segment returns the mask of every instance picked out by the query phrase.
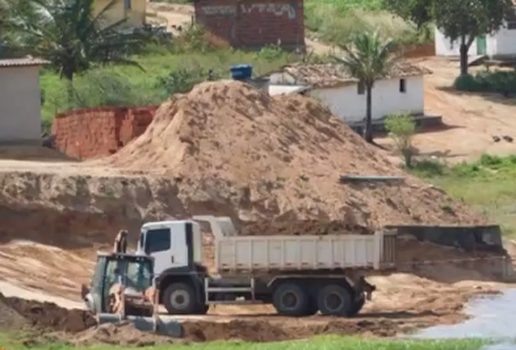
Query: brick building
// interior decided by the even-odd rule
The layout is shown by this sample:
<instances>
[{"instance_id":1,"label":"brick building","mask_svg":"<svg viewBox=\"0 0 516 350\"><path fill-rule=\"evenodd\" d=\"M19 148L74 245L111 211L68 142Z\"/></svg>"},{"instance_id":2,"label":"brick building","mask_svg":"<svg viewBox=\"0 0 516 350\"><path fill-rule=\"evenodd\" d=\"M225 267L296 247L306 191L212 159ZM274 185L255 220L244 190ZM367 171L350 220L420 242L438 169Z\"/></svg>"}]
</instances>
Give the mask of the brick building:
<instances>
[{"instance_id":1,"label":"brick building","mask_svg":"<svg viewBox=\"0 0 516 350\"><path fill-rule=\"evenodd\" d=\"M228 42L231 46L252 49L258 49L267 45L275 45L279 44L286 49L304 49L305 45L304 30L304 15L303 0L193 0L195 7L195 22L203 26L214 35Z\"/></svg>"}]
</instances>

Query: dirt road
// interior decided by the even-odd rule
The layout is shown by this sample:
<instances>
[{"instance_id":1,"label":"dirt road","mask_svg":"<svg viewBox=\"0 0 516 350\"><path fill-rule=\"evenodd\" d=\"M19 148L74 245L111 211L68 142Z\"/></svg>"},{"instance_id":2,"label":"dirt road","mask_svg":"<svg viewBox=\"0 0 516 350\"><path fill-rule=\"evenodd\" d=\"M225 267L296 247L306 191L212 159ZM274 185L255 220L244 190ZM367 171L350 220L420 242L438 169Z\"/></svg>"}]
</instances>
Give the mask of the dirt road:
<instances>
[{"instance_id":1,"label":"dirt road","mask_svg":"<svg viewBox=\"0 0 516 350\"><path fill-rule=\"evenodd\" d=\"M492 135L509 135L515 138L516 122L516 100L512 98L506 98L499 94L469 94L457 92L450 89L459 71L458 63L434 57L425 59L418 59L414 61L431 69L434 73L425 77L425 108L428 114L442 115L446 126L445 130L417 135L415 142L422 155L433 156L446 159L453 162L476 159L483 153L502 155L514 154L516 150L516 144L505 142L495 143L492 139ZM483 67L474 67L472 71L483 69Z\"/></svg>"}]
</instances>

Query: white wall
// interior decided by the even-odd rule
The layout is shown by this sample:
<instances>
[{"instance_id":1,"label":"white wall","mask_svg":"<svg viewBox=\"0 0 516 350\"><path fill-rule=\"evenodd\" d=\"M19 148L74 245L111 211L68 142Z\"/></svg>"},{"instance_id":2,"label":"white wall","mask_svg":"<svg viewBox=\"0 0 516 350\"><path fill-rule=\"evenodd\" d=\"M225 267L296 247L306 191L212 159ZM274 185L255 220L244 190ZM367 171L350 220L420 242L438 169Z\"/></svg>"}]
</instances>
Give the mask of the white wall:
<instances>
[{"instance_id":1,"label":"white wall","mask_svg":"<svg viewBox=\"0 0 516 350\"><path fill-rule=\"evenodd\" d=\"M39 67L18 67L0 68L0 143L7 142L36 142L41 143L41 94L39 82Z\"/></svg>"},{"instance_id":2,"label":"white wall","mask_svg":"<svg viewBox=\"0 0 516 350\"><path fill-rule=\"evenodd\" d=\"M495 34L495 37L492 39L493 53L489 53L489 40L488 43L488 53L491 55L516 55L516 30L511 30L504 28Z\"/></svg>"},{"instance_id":3,"label":"white wall","mask_svg":"<svg viewBox=\"0 0 516 350\"><path fill-rule=\"evenodd\" d=\"M488 56L507 55L516 55L516 30L511 30L504 28L493 35L486 35L486 52ZM452 45L449 39L447 38L436 27L435 32L435 40L436 56L444 56L451 57L460 55L459 48L461 44L457 41ZM468 52L469 56L474 56L478 54L476 41L474 41Z\"/></svg>"},{"instance_id":4,"label":"white wall","mask_svg":"<svg viewBox=\"0 0 516 350\"><path fill-rule=\"evenodd\" d=\"M399 92L399 79L377 81L372 92L372 119L379 119L392 113L405 112L415 114L424 113L424 91L423 76L406 78L406 93ZM340 117L347 122L357 122L363 120L366 114L366 94L358 95L357 84L337 88L325 89L317 89L310 92L310 95L318 99L327 105L335 115Z\"/></svg>"}]
</instances>

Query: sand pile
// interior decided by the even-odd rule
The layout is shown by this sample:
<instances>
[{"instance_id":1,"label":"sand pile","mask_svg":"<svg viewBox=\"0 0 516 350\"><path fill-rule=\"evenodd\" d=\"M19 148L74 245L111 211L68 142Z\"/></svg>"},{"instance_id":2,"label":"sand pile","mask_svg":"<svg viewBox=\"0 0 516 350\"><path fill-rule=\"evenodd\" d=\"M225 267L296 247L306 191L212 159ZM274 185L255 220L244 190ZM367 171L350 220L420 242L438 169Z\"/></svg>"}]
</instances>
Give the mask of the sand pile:
<instances>
[{"instance_id":1,"label":"sand pile","mask_svg":"<svg viewBox=\"0 0 516 350\"><path fill-rule=\"evenodd\" d=\"M6 297L0 294L0 329L14 330L18 330L26 328L34 328L43 330L71 332L73 333L83 331L95 325L96 321L90 313L82 310L68 310L60 307L53 303L44 303L11 297Z\"/></svg>"},{"instance_id":2,"label":"sand pile","mask_svg":"<svg viewBox=\"0 0 516 350\"><path fill-rule=\"evenodd\" d=\"M204 83L197 86L187 95L176 95L160 107L154 121L142 136L107 160L111 165L138 171L146 170L175 179L179 190L178 196L189 213L227 215L253 224L244 234L275 230L269 233L301 234L351 231L367 231L389 224L425 223L430 224L471 224L479 220L479 216L471 215L460 203L454 202L439 190L409 176L404 182L391 184L339 184L339 178L342 174L407 176L380 151L366 143L348 127L315 100L296 95L273 98L266 93L238 81ZM331 224L329 229L320 225L325 221Z\"/></svg>"}]
</instances>

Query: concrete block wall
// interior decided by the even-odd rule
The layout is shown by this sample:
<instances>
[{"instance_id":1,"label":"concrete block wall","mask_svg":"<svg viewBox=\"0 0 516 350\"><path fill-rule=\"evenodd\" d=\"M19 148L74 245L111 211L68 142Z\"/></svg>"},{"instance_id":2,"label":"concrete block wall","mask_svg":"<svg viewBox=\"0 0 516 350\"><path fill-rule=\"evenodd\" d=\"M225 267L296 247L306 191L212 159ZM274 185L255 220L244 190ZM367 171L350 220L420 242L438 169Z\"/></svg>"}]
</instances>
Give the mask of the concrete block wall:
<instances>
[{"instance_id":1,"label":"concrete block wall","mask_svg":"<svg viewBox=\"0 0 516 350\"><path fill-rule=\"evenodd\" d=\"M66 113L57 114L52 125L52 135L54 136L55 148L71 157L79 159L87 159L96 158L113 154L137 137L141 135L152 121L158 106L147 106L143 107L103 107L74 110Z\"/></svg>"},{"instance_id":2,"label":"concrete block wall","mask_svg":"<svg viewBox=\"0 0 516 350\"><path fill-rule=\"evenodd\" d=\"M195 22L203 26L214 35L227 41L231 46L236 47L255 49L268 45L276 45L280 41L282 47L289 49L305 48L304 35L304 13L303 0L250 0L246 1L234 0L195 0Z\"/></svg>"}]
</instances>

